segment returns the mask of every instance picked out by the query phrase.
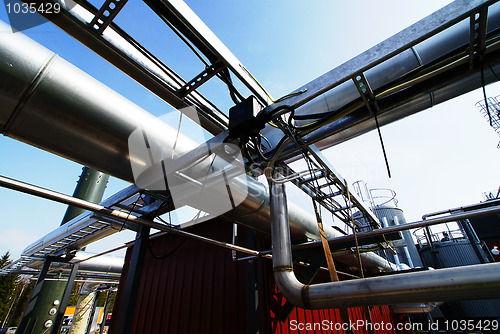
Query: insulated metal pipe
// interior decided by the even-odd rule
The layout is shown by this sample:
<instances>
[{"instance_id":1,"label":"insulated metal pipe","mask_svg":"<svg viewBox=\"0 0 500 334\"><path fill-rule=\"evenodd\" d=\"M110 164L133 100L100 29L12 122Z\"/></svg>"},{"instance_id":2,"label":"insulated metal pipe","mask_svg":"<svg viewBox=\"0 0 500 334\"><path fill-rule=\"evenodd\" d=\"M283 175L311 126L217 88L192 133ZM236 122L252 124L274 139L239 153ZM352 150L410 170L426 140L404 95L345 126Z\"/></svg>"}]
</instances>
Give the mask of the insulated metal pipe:
<instances>
[{"instance_id":1,"label":"insulated metal pipe","mask_svg":"<svg viewBox=\"0 0 500 334\"><path fill-rule=\"evenodd\" d=\"M58 3L61 7L60 15L46 15L51 22L92 50L107 61L115 66L175 108L181 108L192 104L196 109L197 118L206 130L215 135L227 129L228 120L226 116L197 91L192 92L184 98L177 93L179 89L186 84L184 80L130 37L113 23L106 27L100 36L89 25L98 11L87 2L88 7L72 0L44 0L39 3ZM43 15L47 13L39 13Z\"/></svg>"},{"instance_id":2,"label":"insulated metal pipe","mask_svg":"<svg viewBox=\"0 0 500 334\"><path fill-rule=\"evenodd\" d=\"M131 133L139 127L146 128L158 123L158 119L47 49L19 32L13 33L7 24L0 21L0 133L24 142L130 182L134 180L129 159L128 139ZM168 148L173 148L173 139L177 131L167 126L158 128L158 140ZM196 145L186 137L176 150L180 155Z\"/></svg>"},{"instance_id":3,"label":"insulated metal pipe","mask_svg":"<svg viewBox=\"0 0 500 334\"><path fill-rule=\"evenodd\" d=\"M149 161L139 155L132 156L129 151L129 139L132 133L138 129L146 129L151 138L167 157L162 156L167 167L177 158L196 148L197 144L168 125L131 102L104 85L19 32L13 34L9 26L0 21L0 131L5 135L89 166L129 182L135 182L130 159L137 165L147 165ZM228 217L263 231L269 232L268 191L264 185L245 175L241 175L230 180L233 190L247 189L248 195L238 209L228 213ZM313 237L318 234L314 219L297 206L291 209L293 232L297 237ZM190 175L206 175L206 170L212 167L209 161L197 165L189 170ZM227 195L225 183L215 189ZM328 234L335 236L333 230Z\"/></svg>"},{"instance_id":4,"label":"insulated metal pipe","mask_svg":"<svg viewBox=\"0 0 500 334\"><path fill-rule=\"evenodd\" d=\"M5 135L86 165L130 182L135 182L130 159L139 157L130 155L128 142L131 134L139 128L145 129L161 150L169 153L165 160L167 166L177 158L195 149L197 144L171 127L56 55L19 32L13 34L9 26L0 22L0 131ZM246 188L247 192L243 201L237 208L226 213L225 217L264 232L268 233L270 227L269 194L266 186L244 174L230 179L231 191ZM315 219L298 206L290 205L290 224L294 238L317 238L319 234ZM203 162L188 172L201 176L212 167L209 162ZM373 267L391 270L386 261L380 257L372 257ZM226 184L216 185L212 198L217 194L227 194ZM331 228L324 228L329 238L338 234ZM136 164L148 164L139 159Z\"/></svg>"},{"instance_id":5,"label":"insulated metal pipe","mask_svg":"<svg viewBox=\"0 0 500 334\"><path fill-rule=\"evenodd\" d=\"M455 59L470 43L470 25L469 16L461 15L464 19L427 39L414 40L415 36L434 26L438 26L466 8L487 6L487 38L498 35L500 24L500 4L489 1L479 1L462 0L454 2L368 50L295 91L304 93L294 95L267 108L272 109L286 104L296 107L295 115L311 115L339 111L338 119L302 137L303 141L309 144L315 143L318 148L323 149L333 146L375 129L376 125L373 114L364 104L355 83L351 79L363 73L375 96L380 109L377 113L380 126L388 124L473 90L481 87L481 66L470 69L468 51L464 54L461 60L448 68L444 65L431 74L410 82L401 80L445 58ZM485 85L497 81L496 74L500 69L500 55L496 46L491 51L487 48L483 62L491 67L485 66L484 75ZM263 134L275 146L281 137L270 125L263 130ZM380 63L379 58L397 46L407 46ZM287 151L287 158L294 159L295 151L291 144ZM312 121L300 120L296 124L303 125ZM400 88L384 90L393 85ZM313 95L318 91L324 91L321 95ZM405 87L396 84L402 81ZM378 64L372 67L373 61Z\"/></svg>"},{"instance_id":6,"label":"insulated metal pipe","mask_svg":"<svg viewBox=\"0 0 500 334\"><path fill-rule=\"evenodd\" d=\"M422 217L423 221L430 217L442 215L447 214L453 214L454 212L465 211L475 210L484 207L499 206L500 204L500 199L494 199L496 200L491 200L484 202L481 203L464 206L454 208L445 210L443 210L431 213L425 214Z\"/></svg>"},{"instance_id":7,"label":"insulated metal pipe","mask_svg":"<svg viewBox=\"0 0 500 334\"><path fill-rule=\"evenodd\" d=\"M94 212L109 217L116 218L123 221L128 221L170 233L197 240L255 256L269 258L270 255L243 247L193 234L185 231L154 222L150 220L117 210L112 210L100 205L89 202L53 191L4 177L0 175L0 186L37 196L58 202L70 205ZM384 259L372 253L362 254L362 259L366 267L374 271L388 271L393 270L391 264ZM350 264L358 262L355 258L343 256L343 262ZM100 264L95 264L99 267L99 271L103 269ZM26 249L33 249L34 246L30 245ZM73 262L78 263L82 261L77 259ZM95 267L91 262L89 267Z\"/></svg>"},{"instance_id":8,"label":"insulated metal pipe","mask_svg":"<svg viewBox=\"0 0 500 334\"><path fill-rule=\"evenodd\" d=\"M9 26L2 22L0 28L0 130L3 134L105 172L106 173L130 182L134 182L128 144L129 137L138 128L147 129L162 151L170 153L167 163L195 148L196 143L126 99L30 39L20 33L13 34ZM258 228L269 231L268 214L261 213L252 216L253 212L260 211L268 204L268 194L265 186L251 178L243 175L230 181L235 184L235 189L246 183L249 195L239 209L230 213L230 217ZM314 222L306 213L297 208L297 219L291 220L298 223L293 233L311 237L315 235ZM196 172L202 175L210 163L204 163L197 166ZM311 226L300 227L312 220ZM148 161L134 161L139 165Z\"/></svg>"},{"instance_id":9,"label":"insulated metal pipe","mask_svg":"<svg viewBox=\"0 0 500 334\"><path fill-rule=\"evenodd\" d=\"M424 220L409 223L390 226L365 232L361 232L356 235L357 239L362 239L400 232L413 229L451 222L472 218L496 214L500 213L500 203L493 207L474 210L458 214L449 215L447 216ZM292 246L293 251L294 250L313 248L321 245L321 241L314 241L306 243ZM354 235L347 235L327 240L333 245L354 240Z\"/></svg>"},{"instance_id":10,"label":"insulated metal pipe","mask_svg":"<svg viewBox=\"0 0 500 334\"><path fill-rule=\"evenodd\" d=\"M76 253L74 258L69 263L79 263L79 272L88 272L104 274L121 274L124 263L124 258L115 256L95 256L96 254L91 253L83 251L80 251Z\"/></svg>"},{"instance_id":11,"label":"insulated metal pipe","mask_svg":"<svg viewBox=\"0 0 500 334\"><path fill-rule=\"evenodd\" d=\"M498 275L500 268L500 263L477 265L412 273L396 274L389 276L379 277L310 285L305 285L298 281L293 270L291 242L288 224L288 216L285 189L282 184L271 184L271 221L273 256L273 266L274 276L279 289L285 298L296 306L309 309L352 307L373 305L404 304L422 302L451 301L469 299L496 298L500 297L500 279Z\"/></svg>"},{"instance_id":12,"label":"insulated metal pipe","mask_svg":"<svg viewBox=\"0 0 500 334\"><path fill-rule=\"evenodd\" d=\"M57 263L56 264L52 263L51 269L48 271L58 271L60 270L69 271L72 265L79 265L78 270L79 273L89 273L105 275L121 274L124 263L124 258L122 257L97 254L84 251L78 251L73 258L70 259L68 263L61 264ZM41 268L41 261L30 264L30 268L37 269ZM61 282L65 282L65 280L61 280Z\"/></svg>"}]
</instances>

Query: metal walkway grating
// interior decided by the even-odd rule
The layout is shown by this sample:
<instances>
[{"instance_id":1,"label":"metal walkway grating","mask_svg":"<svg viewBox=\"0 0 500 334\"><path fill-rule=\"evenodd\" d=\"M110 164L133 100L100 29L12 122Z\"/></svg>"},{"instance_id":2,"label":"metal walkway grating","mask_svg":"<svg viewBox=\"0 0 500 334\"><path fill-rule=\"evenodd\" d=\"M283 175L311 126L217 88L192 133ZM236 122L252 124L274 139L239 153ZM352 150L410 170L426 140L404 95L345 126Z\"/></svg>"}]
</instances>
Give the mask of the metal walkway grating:
<instances>
[{"instance_id":1,"label":"metal walkway grating","mask_svg":"<svg viewBox=\"0 0 500 334\"><path fill-rule=\"evenodd\" d=\"M23 252L20 259L13 262L9 265L0 269L0 275L4 275L25 270L29 270L29 266L35 262L38 262L49 256L60 256L70 251L82 248L92 242L118 232L121 228L110 222L102 221L100 216L87 211L43 237L27 247ZM138 187L130 186L100 203L100 205L113 209L125 212L129 212L143 207L143 203L139 201L140 196Z\"/></svg>"}]
</instances>

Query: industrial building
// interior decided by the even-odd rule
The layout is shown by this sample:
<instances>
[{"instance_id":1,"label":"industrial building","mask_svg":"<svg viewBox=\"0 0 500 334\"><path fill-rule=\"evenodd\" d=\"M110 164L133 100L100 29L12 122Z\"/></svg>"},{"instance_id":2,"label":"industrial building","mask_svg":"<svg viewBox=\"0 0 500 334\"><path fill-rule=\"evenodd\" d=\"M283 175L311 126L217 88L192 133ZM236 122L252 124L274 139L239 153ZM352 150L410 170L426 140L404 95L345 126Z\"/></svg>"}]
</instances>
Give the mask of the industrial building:
<instances>
[{"instance_id":1,"label":"industrial building","mask_svg":"<svg viewBox=\"0 0 500 334\"><path fill-rule=\"evenodd\" d=\"M0 174L1 191L16 191L68 205L60 226L25 248L19 259L0 269L0 275L16 274L31 275L38 279L16 333L60 333L75 280L83 283L68 333L129 333L345 333L488 332L499 328L500 283L498 258L499 235L490 227L498 225L500 210L498 194L481 203L427 214L421 220L408 222L392 190L381 196L362 181L346 180L324 154L324 150L375 130L389 177L392 173L380 128L498 80L500 69L500 3L486 0L457 0L290 93L275 99L183 0L146 0L142 5L173 32L200 60L194 77L182 78L150 47L146 48L116 22L120 11L135 5L124 0L88 1L26 0L6 7L8 11L18 11L9 24L0 22L0 127L2 134L85 166L72 196ZM21 14L24 7L35 16L40 15L104 59L177 111L160 119L138 105L117 92L16 29L22 30L39 23ZM124 259L110 256L116 249L112 247L99 254L89 254L84 248L126 230L134 232L136 239L118 248L127 250ZM201 92L214 81L223 86L231 105L225 110ZM494 129L500 118L495 102L484 96L483 113ZM108 198L102 198L110 175L129 184ZM94 321L99 293L106 296L100 324ZM183 119L192 122L188 131L180 131ZM196 141L194 129L200 130L207 140ZM110 308L112 291L116 291L116 299Z\"/></svg>"}]
</instances>

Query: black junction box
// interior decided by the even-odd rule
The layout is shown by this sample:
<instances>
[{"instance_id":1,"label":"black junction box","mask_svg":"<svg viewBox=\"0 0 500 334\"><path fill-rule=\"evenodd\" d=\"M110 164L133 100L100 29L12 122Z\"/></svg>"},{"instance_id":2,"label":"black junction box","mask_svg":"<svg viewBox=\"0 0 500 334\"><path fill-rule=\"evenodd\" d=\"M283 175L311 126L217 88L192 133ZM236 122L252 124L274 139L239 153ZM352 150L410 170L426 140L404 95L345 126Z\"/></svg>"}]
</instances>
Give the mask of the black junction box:
<instances>
[{"instance_id":1,"label":"black junction box","mask_svg":"<svg viewBox=\"0 0 500 334\"><path fill-rule=\"evenodd\" d=\"M262 107L254 96L250 96L250 97L229 109L229 137L236 138L246 139L253 136L257 136L260 130L264 128L265 124L257 119L257 114L261 111Z\"/></svg>"}]
</instances>

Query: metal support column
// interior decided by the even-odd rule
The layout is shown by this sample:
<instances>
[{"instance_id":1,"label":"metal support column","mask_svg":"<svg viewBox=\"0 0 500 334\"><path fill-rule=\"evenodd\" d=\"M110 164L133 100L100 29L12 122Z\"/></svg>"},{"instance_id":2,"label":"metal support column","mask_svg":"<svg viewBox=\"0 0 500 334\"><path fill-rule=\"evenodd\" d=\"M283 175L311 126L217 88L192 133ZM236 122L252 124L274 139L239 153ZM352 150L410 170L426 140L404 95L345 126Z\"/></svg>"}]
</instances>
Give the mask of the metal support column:
<instances>
[{"instance_id":1,"label":"metal support column","mask_svg":"<svg viewBox=\"0 0 500 334\"><path fill-rule=\"evenodd\" d=\"M71 270L70 275L66 284L63 296L59 306L59 310L55 319L51 334L58 334L64 318L65 311L69 301L76 276L79 268L79 264L73 265Z\"/></svg>"},{"instance_id":2,"label":"metal support column","mask_svg":"<svg viewBox=\"0 0 500 334\"><path fill-rule=\"evenodd\" d=\"M127 334L131 332L132 326L138 294L139 286L141 278L145 255L148 247L150 229L147 227L141 227L140 231L137 233L135 243L133 247L132 253L123 292L117 321L113 330L114 333Z\"/></svg>"},{"instance_id":3,"label":"metal support column","mask_svg":"<svg viewBox=\"0 0 500 334\"><path fill-rule=\"evenodd\" d=\"M96 170L92 169L88 167L84 167L81 174L77 185L73 194L73 197L85 200L94 203L99 203L102 199L107 183L109 176ZM62 221L61 225L62 225L85 212L86 210L73 206L69 206Z\"/></svg>"},{"instance_id":4,"label":"metal support column","mask_svg":"<svg viewBox=\"0 0 500 334\"><path fill-rule=\"evenodd\" d=\"M468 220L460 220L459 223L466 235L479 261L479 263L487 263L490 262L486 260L479 244L480 241L475 233Z\"/></svg>"},{"instance_id":5,"label":"metal support column","mask_svg":"<svg viewBox=\"0 0 500 334\"><path fill-rule=\"evenodd\" d=\"M59 281L49 281L43 282L46 275L42 270L33 293L31 297L29 306L24 315L17 333L22 334L40 333L46 331L52 330L53 334L58 331L53 329L60 326L67 304L61 303L67 290L71 290L72 283L63 280ZM73 195L74 197L97 203L101 201L109 176L87 167L84 167L81 174ZM62 220L61 225L63 225L82 213L86 211L77 207L69 206ZM47 259L44 264L43 268L48 270L53 260ZM70 276L76 275L76 271L72 272Z\"/></svg>"},{"instance_id":6,"label":"metal support column","mask_svg":"<svg viewBox=\"0 0 500 334\"><path fill-rule=\"evenodd\" d=\"M104 333L104 329L105 327L108 314L109 306L113 292L113 290L109 289L108 292L106 301L104 307L103 315L99 333L102 334Z\"/></svg>"},{"instance_id":7,"label":"metal support column","mask_svg":"<svg viewBox=\"0 0 500 334\"><path fill-rule=\"evenodd\" d=\"M37 320L34 316L36 312L36 306L39 296L42 292L43 285L49 269L52 262L51 259L47 259L44 263L31 296L26 310L24 314L20 324L16 332L19 333L30 333L36 324Z\"/></svg>"}]
</instances>

